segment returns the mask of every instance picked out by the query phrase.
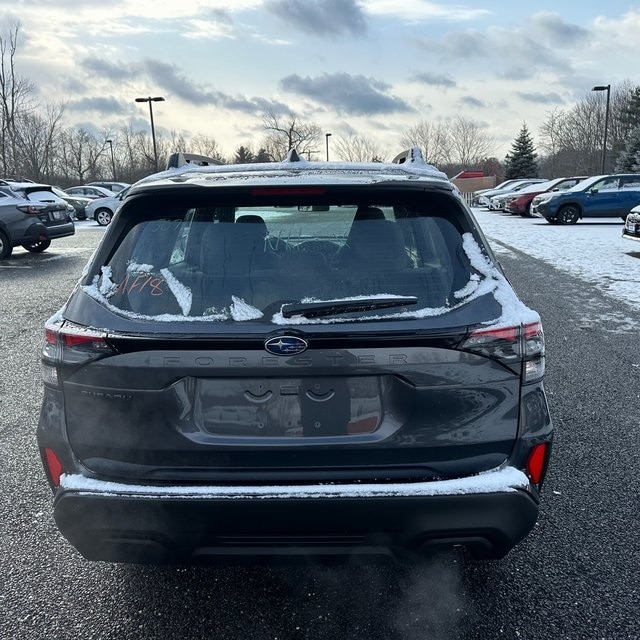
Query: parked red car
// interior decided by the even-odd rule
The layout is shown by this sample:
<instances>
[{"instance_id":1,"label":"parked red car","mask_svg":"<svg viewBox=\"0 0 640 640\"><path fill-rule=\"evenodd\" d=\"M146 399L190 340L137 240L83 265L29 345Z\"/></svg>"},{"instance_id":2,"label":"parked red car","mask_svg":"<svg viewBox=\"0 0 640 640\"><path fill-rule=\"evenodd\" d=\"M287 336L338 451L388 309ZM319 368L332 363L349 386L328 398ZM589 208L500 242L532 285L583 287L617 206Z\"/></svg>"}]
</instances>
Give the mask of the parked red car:
<instances>
[{"instance_id":1,"label":"parked red car","mask_svg":"<svg viewBox=\"0 0 640 640\"><path fill-rule=\"evenodd\" d=\"M546 182L532 185L526 188L510 201L508 205L508 209L511 215L520 215L524 217L530 217L530 208L531 202L535 196L545 192L556 191L563 191L574 186L586 178L588 176L575 176L566 178L559 178Z\"/></svg>"}]
</instances>

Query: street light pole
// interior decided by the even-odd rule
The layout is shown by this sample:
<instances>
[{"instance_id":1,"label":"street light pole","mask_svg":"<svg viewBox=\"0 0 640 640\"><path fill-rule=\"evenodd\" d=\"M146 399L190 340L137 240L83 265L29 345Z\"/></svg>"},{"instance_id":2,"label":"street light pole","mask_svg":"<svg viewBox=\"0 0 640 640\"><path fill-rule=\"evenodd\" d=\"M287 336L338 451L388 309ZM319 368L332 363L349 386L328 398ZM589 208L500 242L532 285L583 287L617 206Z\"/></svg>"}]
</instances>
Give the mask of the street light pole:
<instances>
[{"instance_id":1,"label":"street light pole","mask_svg":"<svg viewBox=\"0 0 640 640\"><path fill-rule=\"evenodd\" d=\"M152 106L152 102L160 102L165 100L164 97L159 96L155 97L150 96L146 98L135 98L135 102L148 102L149 106L152 138L154 153L155 166L156 172L158 169L158 159L156 141Z\"/></svg>"},{"instance_id":2,"label":"street light pole","mask_svg":"<svg viewBox=\"0 0 640 640\"><path fill-rule=\"evenodd\" d=\"M110 147L111 159L112 164L113 180L117 180L116 174L116 170L114 157L113 144L111 139L105 141L108 143Z\"/></svg>"},{"instance_id":3,"label":"street light pole","mask_svg":"<svg viewBox=\"0 0 640 640\"><path fill-rule=\"evenodd\" d=\"M326 150L326 161L329 162L329 138L332 134L328 132L326 134L325 132Z\"/></svg>"},{"instance_id":4,"label":"street light pole","mask_svg":"<svg viewBox=\"0 0 640 640\"><path fill-rule=\"evenodd\" d=\"M607 144L608 125L610 102L610 91L611 85L610 84L606 85L600 85L592 87L592 91L607 91L605 117L604 128L603 143L602 158L601 173L604 174L605 172L605 167Z\"/></svg>"}]
</instances>

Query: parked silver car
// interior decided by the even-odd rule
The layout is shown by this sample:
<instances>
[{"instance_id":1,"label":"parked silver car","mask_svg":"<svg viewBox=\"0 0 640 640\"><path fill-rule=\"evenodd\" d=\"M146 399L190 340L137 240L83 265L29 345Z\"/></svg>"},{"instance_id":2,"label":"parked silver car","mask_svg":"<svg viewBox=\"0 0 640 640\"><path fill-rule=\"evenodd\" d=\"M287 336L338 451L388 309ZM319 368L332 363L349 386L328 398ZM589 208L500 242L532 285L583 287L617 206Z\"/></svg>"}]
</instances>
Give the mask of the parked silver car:
<instances>
[{"instance_id":1,"label":"parked silver car","mask_svg":"<svg viewBox=\"0 0 640 640\"><path fill-rule=\"evenodd\" d=\"M101 226L107 226L111 221L117 209L118 209L129 190L129 187L114 195L107 197L93 200L86 208L86 217L89 219L93 218Z\"/></svg>"}]
</instances>

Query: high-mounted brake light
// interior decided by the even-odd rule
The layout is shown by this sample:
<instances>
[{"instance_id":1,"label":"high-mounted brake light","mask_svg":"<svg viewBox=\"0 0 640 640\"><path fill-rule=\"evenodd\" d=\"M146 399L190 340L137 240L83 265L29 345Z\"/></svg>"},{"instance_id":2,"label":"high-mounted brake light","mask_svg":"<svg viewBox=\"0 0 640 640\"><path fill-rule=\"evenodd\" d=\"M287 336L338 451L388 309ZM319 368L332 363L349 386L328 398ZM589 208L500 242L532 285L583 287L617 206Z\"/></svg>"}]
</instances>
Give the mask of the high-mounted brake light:
<instances>
[{"instance_id":1,"label":"high-mounted brake light","mask_svg":"<svg viewBox=\"0 0 640 640\"><path fill-rule=\"evenodd\" d=\"M323 187L258 187L251 189L251 196L278 196L301 195L324 195L327 190Z\"/></svg>"}]
</instances>

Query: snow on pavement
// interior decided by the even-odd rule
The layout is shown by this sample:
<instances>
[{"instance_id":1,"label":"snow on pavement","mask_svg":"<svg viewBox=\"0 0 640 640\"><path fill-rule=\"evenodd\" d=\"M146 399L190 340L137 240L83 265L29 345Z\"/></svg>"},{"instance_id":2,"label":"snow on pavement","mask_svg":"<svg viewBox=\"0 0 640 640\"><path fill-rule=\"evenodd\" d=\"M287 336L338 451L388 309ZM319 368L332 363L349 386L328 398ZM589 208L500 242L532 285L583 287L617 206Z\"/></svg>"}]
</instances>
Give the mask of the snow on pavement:
<instances>
[{"instance_id":1,"label":"snow on pavement","mask_svg":"<svg viewBox=\"0 0 640 640\"><path fill-rule=\"evenodd\" d=\"M605 294L627 303L640 311L640 244L622 239L622 221L615 219L596 219L579 222L575 225L551 225L541 218L525 218L474 208L473 212L480 226L498 255L506 249L516 249L550 264L594 285Z\"/></svg>"}]
</instances>

